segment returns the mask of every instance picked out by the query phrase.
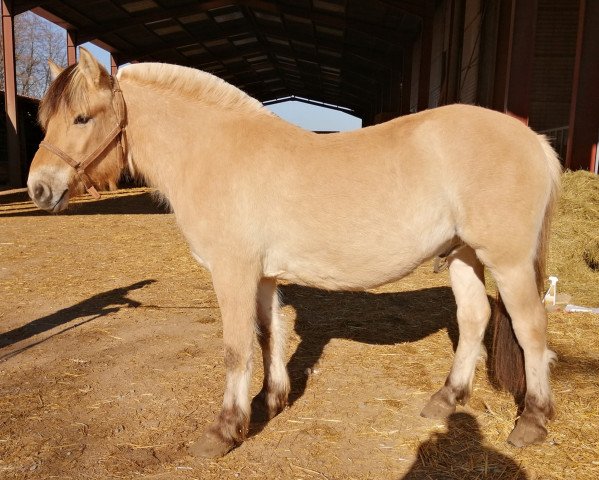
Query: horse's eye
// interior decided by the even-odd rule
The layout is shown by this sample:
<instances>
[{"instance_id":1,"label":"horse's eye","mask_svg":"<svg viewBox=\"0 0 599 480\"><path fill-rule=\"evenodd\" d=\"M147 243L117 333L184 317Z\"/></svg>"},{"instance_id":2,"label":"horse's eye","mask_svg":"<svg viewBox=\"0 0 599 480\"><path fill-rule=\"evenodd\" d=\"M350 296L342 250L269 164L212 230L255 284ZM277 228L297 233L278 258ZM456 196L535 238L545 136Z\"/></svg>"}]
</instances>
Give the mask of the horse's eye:
<instances>
[{"instance_id":1,"label":"horse's eye","mask_svg":"<svg viewBox=\"0 0 599 480\"><path fill-rule=\"evenodd\" d=\"M80 124L82 125L88 123L91 117L83 115L79 115L75 118L74 123L75 124Z\"/></svg>"}]
</instances>

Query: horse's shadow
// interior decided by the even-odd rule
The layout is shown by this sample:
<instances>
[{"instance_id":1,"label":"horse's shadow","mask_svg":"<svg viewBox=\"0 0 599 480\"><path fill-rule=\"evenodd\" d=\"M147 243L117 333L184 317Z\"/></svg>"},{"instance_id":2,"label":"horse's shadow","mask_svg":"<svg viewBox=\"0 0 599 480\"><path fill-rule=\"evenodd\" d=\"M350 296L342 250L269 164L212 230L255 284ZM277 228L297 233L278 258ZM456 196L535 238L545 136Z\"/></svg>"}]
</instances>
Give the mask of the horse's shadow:
<instances>
[{"instance_id":1,"label":"horse's shadow","mask_svg":"<svg viewBox=\"0 0 599 480\"><path fill-rule=\"evenodd\" d=\"M0 361L6 360L55 336L82 325L96 319L118 311L123 307L133 308L138 307L140 303L127 297L128 293L155 282L155 280L145 280L127 286L113 289L93 296L78 303L32 321L14 329L0 334L0 350L45 332L83 317L91 317L74 324L70 325L62 330L16 349L0 355Z\"/></svg>"},{"instance_id":2,"label":"horse's shadow","mask_svg":"<svg viewBox=\"0 0 599 480\"><path fill-rule=\"evenodd\" d=\"M478 422L474 416L464 412L451 414L447 419L447 433L433 433L428 440L421 443L417 452L417 457L410 469L400 480L451 479L460 478L466 480L471 480L483 478L508 478L516 480L524 480L528 478L525 472L514 460L491 448L484 446L483 439Z\"/></svg>"},{"instance_id":3,"label":"horse's shadow","mask_svg":"<svg viewBox=\"0 0 599 480\"><path fill-rule=\"evenodd\" d=\"M282 306L289 305L296 310L295 331L300 336L300 343L287 364L291 382L291 389L288 402L290 407L304 394L310 373L316 365L329 341L335 338L349 339L370 344L390 345L420 340L446 327L455 351L457 346L458 336L455 301L450 287L439 287L399 293L333 292L295 285L285 285L280 287ZM263 412L260 408L260 401L257 396L253 402L250 435L258 433L265 426Z\"/></svg>"}]
</instances>

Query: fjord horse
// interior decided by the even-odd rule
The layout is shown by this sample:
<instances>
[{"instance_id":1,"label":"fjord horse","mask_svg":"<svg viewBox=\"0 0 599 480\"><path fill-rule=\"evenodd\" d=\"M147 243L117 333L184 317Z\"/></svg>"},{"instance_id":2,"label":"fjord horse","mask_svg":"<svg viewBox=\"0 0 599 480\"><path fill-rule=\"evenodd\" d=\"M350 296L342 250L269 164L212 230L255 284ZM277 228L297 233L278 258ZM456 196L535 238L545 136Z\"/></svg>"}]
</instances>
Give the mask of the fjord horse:
<instances>
[{"instance_id":1,"label":"fjord horse","mask_svg":"<svg viewBox=\"0 0 599 480\"><path fill-rule=\"evenodd\" d=\"M284 361L285 341L278 312L277 279L330 290L368 289L401 278L435 255L446 254L457 310L460 337L453 363L444 386L431 398L421 414L431 417L446 417L470 396L475 365L491 310L485 290L483 268L488 267L497 284L495 375L522 401L523 410L508 440L517 447L544 440L553 410L548 368L553 356L546 343L546 314L540 299L550 218L559 187L560 163L546 140L512 117L474 106L455 105L429 110L356 131L321 136L286 123L238 89L205 72L164 64L137 64L122 68L114 79L82 48L80 63L61 70L53 66L55 79L41 103L39 115L46 136L32 163L28 181L29 194L40 208L55 212L65 209L72 195L113 187L126 165L133 175L159 190L170 205L195 259L211 272L222 316L226 381L221 414L190 449L198 455L220 456L243 441L248 430L250 408L248 388L252 369L252 346L256 329L263 353L265 378L261 395L271 417L286 407L290 384Z\"/></svg>"}]
</instances>

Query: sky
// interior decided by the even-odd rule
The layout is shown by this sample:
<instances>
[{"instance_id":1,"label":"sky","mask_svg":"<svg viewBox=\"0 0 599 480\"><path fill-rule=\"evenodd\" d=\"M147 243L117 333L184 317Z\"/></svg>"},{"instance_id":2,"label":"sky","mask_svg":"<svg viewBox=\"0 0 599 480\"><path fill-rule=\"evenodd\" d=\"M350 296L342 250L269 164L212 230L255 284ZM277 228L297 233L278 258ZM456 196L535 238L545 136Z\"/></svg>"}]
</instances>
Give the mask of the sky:
<instances>
[{"instance_id":1,"label":"sky","mask_svg":"<svg viewBox=\"0 0 599 480\"><path fill-rule=\"evenodd\" d=\"M301 127L309 130L326 131L345 131L361 128L361 119L337 110L317 106L295 101L289 101L271 105L266 107L282 118ZM87 49L110 71L110 57L108 52L90 43L82 45Z\"/></svg>"}]
</instances>

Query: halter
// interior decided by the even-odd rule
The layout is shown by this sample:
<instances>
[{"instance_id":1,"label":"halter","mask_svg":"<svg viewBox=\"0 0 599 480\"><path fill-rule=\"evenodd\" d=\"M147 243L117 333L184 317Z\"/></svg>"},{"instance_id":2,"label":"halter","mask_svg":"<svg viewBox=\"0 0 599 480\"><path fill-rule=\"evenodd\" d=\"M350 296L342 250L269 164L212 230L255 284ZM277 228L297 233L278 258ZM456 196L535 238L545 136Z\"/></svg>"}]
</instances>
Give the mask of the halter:
<instances>
[{"instance_id":1,"label":"halter","mask_svg":"<svg viewBox=\"0 0 599 480\"><path fill-rule=\"evenodd\" d=\"M116 138L117 142L117 154L119 158L119 163L123 169L125 162L125 156L123 143L123 138L125 133L126 119L126 112L124 99L116 77L111 76L112 82L113 104L117 119L117 123L102 142L98 145L96 149L79 162L75 161L72 157L60 149L44 140L40 143L40 147L43 147L58 156L74 169L81 182L83 183L87 191L95 199L99 199L100 195L94 186L86 170L106 149Z\"/></svg>"}]
</instances>

